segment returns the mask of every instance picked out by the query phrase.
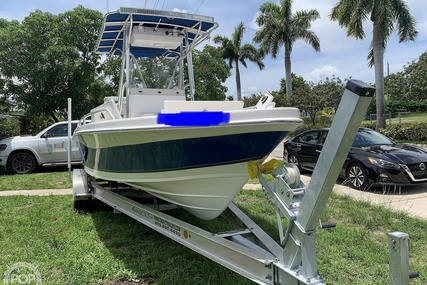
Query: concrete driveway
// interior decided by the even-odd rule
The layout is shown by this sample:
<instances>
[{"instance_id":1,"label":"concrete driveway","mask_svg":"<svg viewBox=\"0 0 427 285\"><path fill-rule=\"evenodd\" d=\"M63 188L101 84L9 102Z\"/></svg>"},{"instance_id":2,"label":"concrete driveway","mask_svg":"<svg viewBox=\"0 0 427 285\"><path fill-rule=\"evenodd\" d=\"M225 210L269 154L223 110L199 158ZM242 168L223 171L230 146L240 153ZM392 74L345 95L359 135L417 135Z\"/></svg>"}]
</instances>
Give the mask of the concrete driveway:
<instances>
[{"instance_id":1,"label":"concrete driveway","mask_svg":"<svg viewBox=\"0 0 427 285\"><path fill-rule=\"evenodd\" d=\"M410 186L399 188L390 187L384 188L377 188L363 191L359 191L342 184L343 180L338 180L334 187L333 192L342 195L350 196L356 200L369 202L370 204L381 205L397 211L402 211L407 213L413 217L419 217L417 218L427 219L427 184L422 184L414 186ZM307 186L310 181L310 175L302 175L301 179Z\"/></svg>"},{"instance_id":2,"label":"concrete driveway","mask_svg":"<svg viewBox=\"0 0 427 285\"><path fill-rule=\"evenodd\" d=\"M343 185L336 184L333 191L336 193L350 196L357 200L367 201L373 204L385 206L397 211L404 211L412 216L427 219L427 184L422 184L414 186L410 186L399 188L388 187L383 189L379 188L366 191L358 191Z\"/></svg>"}]
</instances>

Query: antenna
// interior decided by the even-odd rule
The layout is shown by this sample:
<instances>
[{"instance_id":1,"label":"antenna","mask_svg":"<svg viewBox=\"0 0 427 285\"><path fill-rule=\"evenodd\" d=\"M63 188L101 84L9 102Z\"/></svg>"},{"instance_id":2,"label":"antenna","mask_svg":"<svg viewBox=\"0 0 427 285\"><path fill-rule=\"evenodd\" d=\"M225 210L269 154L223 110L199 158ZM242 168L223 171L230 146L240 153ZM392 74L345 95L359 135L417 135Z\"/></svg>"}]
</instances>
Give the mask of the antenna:
<instances>
[{"instance_id":1,"label":"antenna","mask_svg":"<svg viewBox=\"0 0 427 285\"><path fill-rule=\"evenodd\" d=\"M204 0L203 0L198 7L194 13L198 13L197 12L204 2Z\"/></svg>"}]
</instances>

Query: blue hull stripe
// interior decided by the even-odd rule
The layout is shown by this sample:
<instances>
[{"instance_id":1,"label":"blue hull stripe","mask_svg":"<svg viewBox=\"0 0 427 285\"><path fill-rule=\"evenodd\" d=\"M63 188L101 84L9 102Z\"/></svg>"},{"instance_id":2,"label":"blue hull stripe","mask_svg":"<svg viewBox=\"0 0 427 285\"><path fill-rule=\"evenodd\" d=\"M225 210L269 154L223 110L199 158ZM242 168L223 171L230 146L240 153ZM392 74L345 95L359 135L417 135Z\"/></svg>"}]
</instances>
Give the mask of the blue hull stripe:
<instances>
[{"instance_id":1,"label":"blue hull stripe","mask_svg":"<svg viewBox=\"0 0 427 285\"><path fill-rule=\"evenodd\" d=\"M122 146L107 148L101 148L97 156L99 161L95 162L96 150L85 148L85 165L93 169L101 171L123 173L144 173L179 170L222 165L260 159L271 153L276 146L283 140L288 132L272 132L250 133L199 138L184 139L168 141L164 141L135 145Z\"/></svg>"}]
</instances>

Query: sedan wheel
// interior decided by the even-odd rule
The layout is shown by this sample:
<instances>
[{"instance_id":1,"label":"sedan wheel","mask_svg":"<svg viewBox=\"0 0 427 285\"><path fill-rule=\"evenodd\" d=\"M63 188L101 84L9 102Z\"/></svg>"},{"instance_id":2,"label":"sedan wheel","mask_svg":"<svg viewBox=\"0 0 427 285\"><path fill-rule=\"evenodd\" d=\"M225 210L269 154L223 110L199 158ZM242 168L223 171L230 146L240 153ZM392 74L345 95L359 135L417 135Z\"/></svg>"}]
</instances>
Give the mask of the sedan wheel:
<instances>
[{"instance_id":1,"label":"sedan wheel","mask_svg":"<svg viewBox=\"0 0 427 285\"><path fill-rule=\"evenodd\" d=\"M368 179L365 168L364 166L358 163L352 163L347 170L347 179L346 179L351 187L360 190L365 190L368 185Z\"/></svg>"},{"instance_id":2,"label":"sedan wheel","mask_svg":"<svg viewBox=\"0 0 427 285\"><path fill-rule=\"evenodd\" d=\"M36 166L35 158L30 154L25 152L21 152L13 155L10 160L10 166L13 172L17 174L26 174L31 173L35 170Z\"/></svg>"},{"instance_id":3,"label":"sedan wheel","mask_svg":"<svg viewBox=\"0 0 427 285\"><path fill-rule=\"evenodd\" d=\"M289 155L288 153L288 163L292 163L296 165L298 168L301 174L302 171L299 159L294 153L290 153Z\"/></svg>"}]
</instances>

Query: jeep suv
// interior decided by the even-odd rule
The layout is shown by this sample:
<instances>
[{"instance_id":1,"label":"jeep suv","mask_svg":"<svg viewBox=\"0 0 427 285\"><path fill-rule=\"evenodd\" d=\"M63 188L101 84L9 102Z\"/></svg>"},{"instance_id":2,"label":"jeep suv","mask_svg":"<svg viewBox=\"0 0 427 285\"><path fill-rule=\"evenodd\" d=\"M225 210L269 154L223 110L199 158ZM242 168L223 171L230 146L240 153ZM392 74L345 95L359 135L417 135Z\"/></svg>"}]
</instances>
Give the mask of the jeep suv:
<instances>
[{"instance_id":1,"label":"jeep suv","mask_svg":"<svg viewBox=\"0 0 427 285\"><path fill-rule=\"evenodd\" d=\"M43 130L34 136L29 135L23 136L18 136L4 139L0 141L0 168L6 169L18 174L26 174L31 173L39 166L63 166L68 164L68 122L60 122L52 125ZM71 163L74 165L81 164L82 157L77 143L71 140ZM77 121L72 121L72 133L77 126Z\"/></svg>"}]
</instances>

